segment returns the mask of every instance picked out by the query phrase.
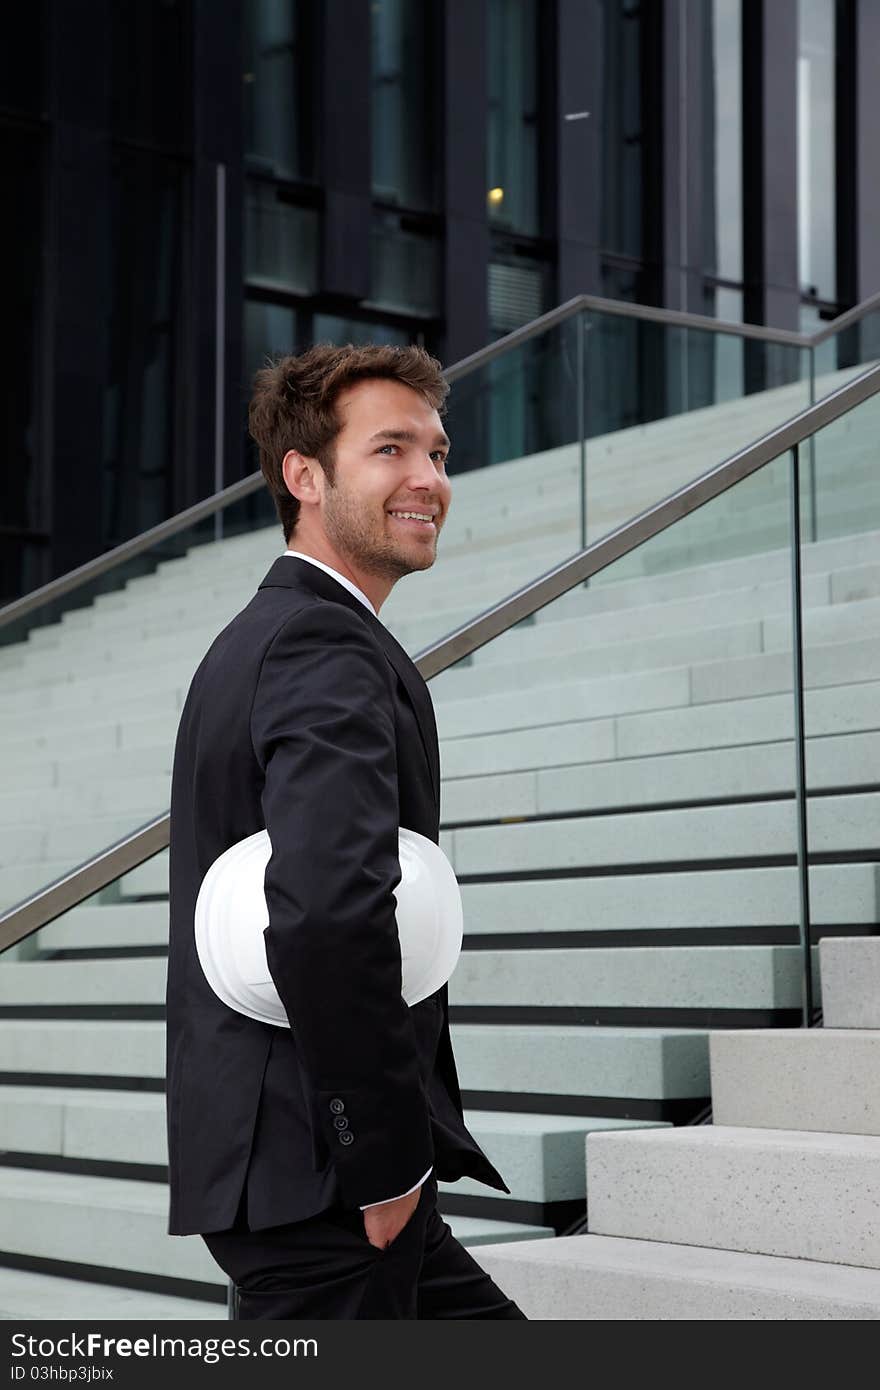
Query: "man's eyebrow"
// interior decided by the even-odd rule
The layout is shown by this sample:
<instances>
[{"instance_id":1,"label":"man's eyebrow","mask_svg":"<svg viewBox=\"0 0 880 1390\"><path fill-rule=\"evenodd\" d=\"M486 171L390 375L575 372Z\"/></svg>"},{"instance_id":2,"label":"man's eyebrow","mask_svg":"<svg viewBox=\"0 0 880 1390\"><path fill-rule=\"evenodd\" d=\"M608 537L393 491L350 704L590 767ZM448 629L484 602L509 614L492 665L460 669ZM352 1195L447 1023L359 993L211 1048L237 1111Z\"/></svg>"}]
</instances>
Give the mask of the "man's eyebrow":
<instances>
[{"instance_id":1,"label":"man's eyebrow","mask_svg":"<svg viewBox=\"0 0 880 1390\"><path fill-rule=\"evenodd\" d=\"M381 440L409 443L418 443L417 437L413 432L405 429L385 429L377 432L370 437L370 442ZM451 443L446 434L442 433L436 436L434 447L444 447L448 449Z\"/></svg>"}]
</instances>

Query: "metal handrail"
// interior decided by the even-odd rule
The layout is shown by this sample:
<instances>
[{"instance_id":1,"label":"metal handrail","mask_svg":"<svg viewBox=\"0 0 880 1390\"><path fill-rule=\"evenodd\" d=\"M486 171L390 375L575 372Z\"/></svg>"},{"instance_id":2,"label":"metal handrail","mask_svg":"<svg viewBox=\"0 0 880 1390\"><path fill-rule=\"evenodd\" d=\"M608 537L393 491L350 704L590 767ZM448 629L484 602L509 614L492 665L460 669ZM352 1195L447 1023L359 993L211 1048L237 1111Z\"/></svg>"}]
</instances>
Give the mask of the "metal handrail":
<instances>
[{"instance_id":1,"label":"metal handrail","mask_svg":"<svg viewBox=\"0 0 880 1390\"><path fill-rule=\"evenodd\" d=\"M445 369L444 377L450 385L586 309L673 327L688 328L805 349L813 348L843 329L849 327L880 306L880 292L840 316L813 335L767 328L759 325L730 322L696 314L581 294ZM261 473L257 471L79 567L0 608L0 628L18 620L117 567L147 550L259 491L265 484Z\"/></svg>"},{"instance_id":2,"label":"metal handrail","mask_svg":"<svg viewBox=\"0 0 880 1390\"><path fill-rule=\"evenodd\" d=\"M415 658L419 670L428 681L527 617L662 532L880 392L880 366L875 366L634 518L424 650ZM0 916L0 954L168 846L170 818L166 812Z\"/></svg>"}]
</instances>

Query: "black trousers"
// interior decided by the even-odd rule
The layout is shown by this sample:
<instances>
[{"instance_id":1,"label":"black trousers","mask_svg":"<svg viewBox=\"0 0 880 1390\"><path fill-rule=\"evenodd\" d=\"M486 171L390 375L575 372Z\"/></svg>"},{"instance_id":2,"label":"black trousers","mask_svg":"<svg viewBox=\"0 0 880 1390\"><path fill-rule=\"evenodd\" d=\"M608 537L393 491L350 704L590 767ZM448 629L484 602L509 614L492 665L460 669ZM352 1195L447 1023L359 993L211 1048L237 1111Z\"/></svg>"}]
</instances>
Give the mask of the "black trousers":
<instances>
[{"instance_id":1,"label":"black trousers","mask_svg":"<svg viewBox=\"0 0 880 1390\"><path fill-rule=\"evenodd\" d=\"M436 1209L436 1182L431 1177L423 1185L418 1206L401 1233L385 1251L370 1245L364 1232L363 1213L335 1206L307 1220L250 1232L240 1212L232 1229L201 1236L216 1261L235 1285L235 1317L242 1320L332 1319L524 1319L525 1315L501 1291L452 1234Z\"/></svg>"}]
</instances>

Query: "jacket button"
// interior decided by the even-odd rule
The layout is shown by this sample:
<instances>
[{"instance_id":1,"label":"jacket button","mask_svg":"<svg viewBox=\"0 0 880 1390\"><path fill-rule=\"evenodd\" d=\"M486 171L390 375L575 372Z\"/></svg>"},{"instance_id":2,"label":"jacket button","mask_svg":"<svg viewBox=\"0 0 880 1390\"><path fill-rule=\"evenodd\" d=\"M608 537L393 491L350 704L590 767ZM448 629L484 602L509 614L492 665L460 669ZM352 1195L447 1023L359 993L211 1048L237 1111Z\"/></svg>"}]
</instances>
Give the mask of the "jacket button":
<instances>
[{"instance_id":1,"label":"jacket button","mask_svg":"<svg viewBox=\"0 0 880 1390\"><path fill-rule=\"evenodd\" d=\"M341 1099L335 1098L330 1101L329 1106L330 1111L334 1114L341 1114L345 1108L344 1102Z\"/></svg>"},{"instance_id":2,"label":"jacket button","mask_svg":"<svg viewBox=\"0 0 880 1390\"><path fill-rule=\"evenodd\" d=\"M347 1129L349 1125L349 1122L346 1116L343 1115L334 1117L333 1124L336 1129L341 1131Z\"/></svg>"},{"instance_id":3,"label":"jacket button","mask_svg":"<svg viewBox=\"0 0 880 1390\"><path fill-rule=\"evenodd\" d=\"M346 1130L339 1133L338 1136L339 1142L343 1145L347 1146L353 1143L355 1138L354 1134L350 1130Z\"/></svg>"}]
</instances>

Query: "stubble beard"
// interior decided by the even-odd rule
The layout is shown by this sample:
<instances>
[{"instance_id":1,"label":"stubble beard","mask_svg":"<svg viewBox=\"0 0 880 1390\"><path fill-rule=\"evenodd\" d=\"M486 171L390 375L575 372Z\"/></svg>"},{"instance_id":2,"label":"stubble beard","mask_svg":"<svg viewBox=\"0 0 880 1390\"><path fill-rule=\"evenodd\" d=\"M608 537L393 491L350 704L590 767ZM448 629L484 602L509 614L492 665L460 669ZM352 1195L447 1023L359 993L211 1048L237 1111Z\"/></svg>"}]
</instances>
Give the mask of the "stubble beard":
<instances>
[{"instance_id":1,"label":"stubble beard","mask_svg":"<svg viewBox=\"0 0 880 1390\"><path fill-rule=\"evenodd\" d=\"M419 564L417 554L407 553L385 533L380 531L374 518L364 513L363 505L331 484L325 495L324 526L327 535L336 550L351 560L356 567L366 573L395 582L409 573L430 568L436 557L436 547L421 547L425 559Z\"/></svg>"}]
</instances>

